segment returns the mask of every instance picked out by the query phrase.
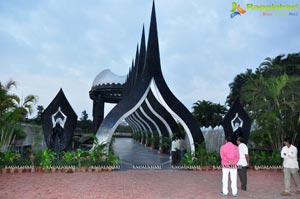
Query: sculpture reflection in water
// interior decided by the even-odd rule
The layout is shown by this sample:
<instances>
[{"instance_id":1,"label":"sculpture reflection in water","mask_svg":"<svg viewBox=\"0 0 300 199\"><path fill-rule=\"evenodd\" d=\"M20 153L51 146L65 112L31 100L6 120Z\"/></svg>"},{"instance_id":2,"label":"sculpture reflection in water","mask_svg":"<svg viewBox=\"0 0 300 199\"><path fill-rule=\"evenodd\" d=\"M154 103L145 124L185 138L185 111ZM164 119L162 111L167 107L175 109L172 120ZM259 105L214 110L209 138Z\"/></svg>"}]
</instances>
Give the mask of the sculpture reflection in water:
<instances>
[{"instance_id":1,"label":"sculpture reflection in water","mask_svg":"<svg viewBox=\"0 0 300 199\"><path fill-rule=\"evenodd\" d=\"M50 133L48 138L49 148L54 150L55 151L60 151L65 150L66 146L65 142L64 129L65 124L67 119L67 116L61 111L61 107L59 107L57 111L51 116L52 120L53 128L51 133Z\"/></svg>"}]
</instances>

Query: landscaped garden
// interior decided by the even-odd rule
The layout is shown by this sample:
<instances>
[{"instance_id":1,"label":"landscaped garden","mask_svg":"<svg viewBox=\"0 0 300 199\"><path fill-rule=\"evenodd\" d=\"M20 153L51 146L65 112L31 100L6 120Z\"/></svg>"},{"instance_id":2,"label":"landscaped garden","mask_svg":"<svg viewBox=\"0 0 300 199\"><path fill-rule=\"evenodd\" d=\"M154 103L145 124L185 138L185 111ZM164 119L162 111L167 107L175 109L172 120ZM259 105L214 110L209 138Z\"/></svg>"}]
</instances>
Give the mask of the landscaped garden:
<instances>
[{"instance_id":1,"label":"landscaped garden","mask_svg":"<svg viewBox=\"0 0 300 199\"><path fill-rule=\"evenodd\" d=\"M104 144L96 144L91 151L85 151L81 149L78 149L74 151L70 151L58 153L47 149L42 150L34 151L29 150L23 153L20 153L12 151L8 151L4 153L0 153L0 166L2 170L2 173L6 173L39 172L53 172L66 172L70 173L78 171L84 172L87 171L91 172L92 171L98 172L101 171L111 171L119 168L119 158L115 156L113 150L110 150L107 156L104 152L106 145Z\"/></svg>"},{"instance_id":2,"label":"landscaped garden","mask_svg":"<svg viewBox=\"0 0 300 199\"><path fill-rule=\"evenodd\" d=\"M230 85L231 91L227 98L227 104L230 105L238 98L244 106L246 110L250 115L255 124L249 139L250 167L256 170L263 169L281 169L282 161L279 153L282 146L282 137L291 137L294 144L298 147L300 138L299 111L300 99L299 94L299 53L297 54L290 54L285 57L279 55L273 59L268 58L259 66L255 72L248 70L244 73L238 74ZM11 92L11 89L17 85L14 81L10 81L5 84L0 83L0 167L3 168L3 173L9 171L11 173L29 171L40 171L48 172L52 170L58 171L63 170L70 172L73 171L88 171L118 165L118 159L112 151L107 155L104 152L105 145L98 144L90 151L79 149L72 151L56 152L46 149L40 150L33 148L20 153L16 152L10 150L10 145L16 141L24 139L26 135L23 130L21 124L30 121L28 117L33 111L33 106L37 101L37 97L33 95L29 95L24 98L19 97ZM219 125L226 112L226 107L206 101L197 101L192 108L194 117L199 123L199 126L211 127L213 128ZM186 153L181 164L190 167L195 167L207 170L218 169L220 164L220 158L218 152L207 152L203 144L196 146L196 150L194 154ZM162 153L170 154L171 140L169 137L159 137L155 131L152 135L149 131L139 133L132 133L133 139L142 144L153 149L158 150ZM85 117L81 121L87 121L88 116L85 112ZM36 118L30 120L40 120L40 113ZM92 126L90 121L87 126Z\"/></svg>"},{"instance_id":3,"label":"landscaped garden","mask_svg":"<svg viewBox=\"0 0 300 199\"><path fill-rule=\"evenodd\" d=\"M221 159L219 153L215 152L207 152L205 148L204 142L203 144L199 145L196 150L195 155L191 153L186 153L182 161L183 168L186 168L196 170L206 170L204 171L213 170L221 170ZM282 160L280 156L280 152L278 151L275 152L271 151L254 150L250 150L249 152L250 160L249 169L256 170L269 170L282 171Z\"/></svg>"},{"instance_id":4,"label":"landscaped garden","mask_svg":"<svg viewBox=\"0 0 300 199\"><path fill-rule=\"evenodd\" d=\"M88 151L79 148L72 151L60 151L56 152L48 149L40 149L40 147L34 146L24 150L20 153L11 148L12 144L24 139L27 136L22 128L21 124L29 120L28 117L33 111L33 106L37 101L37 97L33 95L28 95L22 100L16 95L11 93L10 90L14 87L16 87L16 82L10 81L6 84L2 84L0 81L0 166L2 173L43 172L64 172L87 171L101 171L112 170L118 168L119 160L114 154L112 147L113 141L107 146L99 142L95 135L89 136L93 139L94 145L93 149ZM38 114L37 118L30 120L40 120L40 114ZM108 154L105 153L106 147L110 149Z\"/></svg>"}]
</instances>

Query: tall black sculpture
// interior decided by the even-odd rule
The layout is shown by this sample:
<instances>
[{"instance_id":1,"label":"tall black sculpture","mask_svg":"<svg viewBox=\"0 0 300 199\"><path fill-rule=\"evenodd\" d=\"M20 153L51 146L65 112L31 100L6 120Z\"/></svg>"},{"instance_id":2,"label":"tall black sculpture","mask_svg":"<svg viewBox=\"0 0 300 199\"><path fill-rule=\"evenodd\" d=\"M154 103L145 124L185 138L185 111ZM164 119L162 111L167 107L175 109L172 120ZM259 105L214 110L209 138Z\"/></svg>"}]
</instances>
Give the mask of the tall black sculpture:
<instances>
[{"instance_id":1,"label":"tall black sculpture","mask_svg":"<svg viewBox=\"0 0 300 199\"><path fill-rule=\"evenodd\" d=\"M71 150L72 146L71 146L73 134L75 130L77 122L77 116L68 101L62 89L60 90L54 99L44 111L42 115L42 124L44 135L46 142L48 148L57 151Z\"/></svg>"},{"instance_id":2,"label":"tall black sculpture","mask_svg":"<svg viewBox=\"0 0 300 199\"><path fill-rule=\"evenodd\" d=\"M236 145L236 139L239 137L243 137L247 144L251 128L251 119L241 105L239 101L239 99L237 99L229 110L227 114L225 116L222 122L222 125L224 129L225 133L225 137L231 136L233 140L233 141Z\"/></svg>"},{"instance_id":3,"label":"tall black sculpture","mask_svg":"<svg viewBox=\"0 0 300 199\"><path fill-rule=\"evenodd\" d=\"M137 49L136 58L132 68L131 68L125 85L124 86L122 99L108 114L101 124L96 135L100 142L109 143L114 132L120 123L124 120L129 121L129 124L132 124L134 129L147 130L151 130L151 126L150 123L153 123L152 128L156 128L162 129L165 128L169 129L170 137L174 132L170 132L177 128L171 129L170 123L176 124L175 118L178 121L185 131L188 138L187 143L191 152L196 151L194 142L201 143L204 139L199 127L190 112L173 94L168 87L163 77L161 69L159 48L155 9L154 1L153 4L147 49L147 52L143 40L144 36L144 32L143 30L141 46L140 50ZM154 110L153 106L158 103L159 103L162 108ZM162 115L166 112L171 118L167 120ZM158 120L160 120L161 128L159 126ZM140 114L145 116L140 116Z\"/></svg>"}]
</instances>

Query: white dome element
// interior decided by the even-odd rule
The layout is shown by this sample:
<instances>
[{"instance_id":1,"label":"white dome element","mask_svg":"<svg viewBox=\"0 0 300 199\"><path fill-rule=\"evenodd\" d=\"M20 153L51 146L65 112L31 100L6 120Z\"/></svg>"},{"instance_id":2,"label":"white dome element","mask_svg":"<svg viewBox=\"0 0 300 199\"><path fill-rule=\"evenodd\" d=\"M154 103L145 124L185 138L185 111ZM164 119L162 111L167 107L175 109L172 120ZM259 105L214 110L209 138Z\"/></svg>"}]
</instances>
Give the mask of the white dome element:
<instances>
[{"instance_id":1,"label":"white dome element","mask_svg":"<svg viewBox=\"0 0 300 199\"><path fill-rule=\"evenodd\" d=\"M93 82L92 87L99 85L108 84L124 84L126 81L127 76L119 76L114 73L109 69L105 69L96 76Z\"/></svg>"}]
</instances>

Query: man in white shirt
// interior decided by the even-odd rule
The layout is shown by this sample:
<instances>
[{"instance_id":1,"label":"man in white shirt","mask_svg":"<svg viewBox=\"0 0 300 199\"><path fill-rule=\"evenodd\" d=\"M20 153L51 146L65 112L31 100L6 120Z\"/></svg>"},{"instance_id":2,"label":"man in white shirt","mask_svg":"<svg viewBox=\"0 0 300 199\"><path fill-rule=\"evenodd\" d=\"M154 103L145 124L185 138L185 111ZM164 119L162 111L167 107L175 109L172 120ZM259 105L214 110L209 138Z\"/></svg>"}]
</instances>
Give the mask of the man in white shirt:
<instances>
[{"instance_id":1,"label":"man in white shirt","mask_svg":"<svg viewBox=\"0 0 300 199\"><path fill-rule=\"evenodd\" d=\"M247 190L247 167L249 163L249 161L248 148L244 142L244 140L242 137L238 137L237 140L238 147L240 156L240 158L237 164L238 166L238 174L240 179L241 185L241 189L245 191Z\"/></svg>"},{"instance_id":2,"label":"man in white shirt","mask_svg":"<svg viewBox=\"0 0 300 199\"><path fill-rule=\"evenodd\" d=\"M297 148L291 144L291 140L289 138L285 138L283 142L284 146L281 151L281 158L283 158L284 176L284 180L285 188L284 192L281 193L282 196L289 196L291 195L290 190L290 180L291 176L292 176L295 182L297 190L296 193L300 194L300 183L298 174L299 166L297 159Z\"/></svg>"},{"instance_id":3,"label":"man in white shirt","mask_svg":"<svg viewBox=\"0 0 300 199\"><path fill-rule=\"evenodd\" d=\"M176 144L177 144L176 148L176 152L177 164L180 163L181 159L180 153L180 149L181 141L177 135L176 140Z\"/></svg>"},{"instance_id":4,"label":"man in white shirt","mask_svg":"<svg viewBox=\"0 0 300 199\"><path fill-rule=\"evenodd\" d=\"M173 165L177 164L177 150L178 144L175 138L174 137L171 145L171 150L172 164Z\"/></svg>"}]
</instances>

